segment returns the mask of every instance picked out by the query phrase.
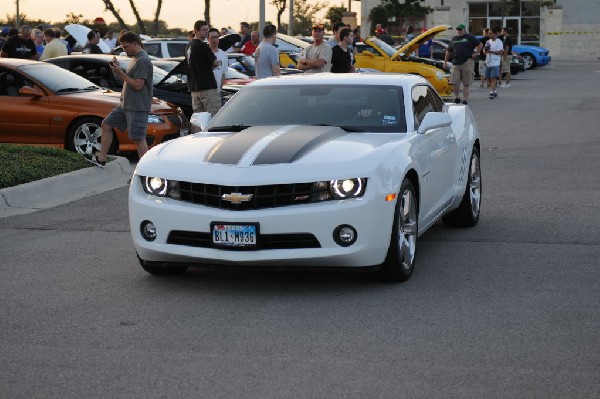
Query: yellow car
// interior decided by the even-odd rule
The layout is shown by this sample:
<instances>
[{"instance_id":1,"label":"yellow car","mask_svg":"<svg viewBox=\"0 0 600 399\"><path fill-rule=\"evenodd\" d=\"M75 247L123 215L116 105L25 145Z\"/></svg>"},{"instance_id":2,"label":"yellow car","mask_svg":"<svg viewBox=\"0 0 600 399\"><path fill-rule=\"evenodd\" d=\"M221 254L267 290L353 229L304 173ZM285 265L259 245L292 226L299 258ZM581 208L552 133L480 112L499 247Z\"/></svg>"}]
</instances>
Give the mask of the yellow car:
<instances>
[{"instance_id":1,"label":"yellow car","mask_svg":"<svg viewBox=\"0 0 600 399\"><path fill-rule=\"evenodd\" d=\"M410 54L418 53L418 47L435 36L451 28L449 25L440 25L428 30L397 50L381 40L376 38L369 38L363 43L357 43L355 51L356 67L361 68L369 68L385 72L414 74L422 76L427 79L441 96L448 96L452 95L452 87L449 83L449 74L441 68L441 61L415 57Z\"/></svg>"}]
</instances>

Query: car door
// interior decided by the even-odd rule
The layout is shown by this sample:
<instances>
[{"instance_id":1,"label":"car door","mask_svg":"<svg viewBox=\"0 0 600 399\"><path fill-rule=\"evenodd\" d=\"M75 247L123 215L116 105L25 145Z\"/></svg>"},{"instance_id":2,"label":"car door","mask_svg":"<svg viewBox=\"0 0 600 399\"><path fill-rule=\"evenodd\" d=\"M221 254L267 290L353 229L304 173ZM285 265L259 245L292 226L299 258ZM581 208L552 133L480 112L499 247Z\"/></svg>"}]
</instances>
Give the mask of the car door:
<instances>
[{"instance_id":1,"label":"car door","mask_svg":"<svg viewBox=\"0 0 600 399\"><path fill-rule=\"evenodd\" d=\"M365 43L364 46L356 47L359 53L355 54L356 66L360 68L369 68L378 70L384 72L386 67L386 57L377 49Z\"/></svg>"},{"instance_id":2,"label":"car door","mask_svg":"<svg viewBox=\"0 0 600 399\"><path fill-rule=\"evenodd\" d=\"M422 192L420 207L420 214L422 221L426 224L435 219L439 212L449 205L452 198L452 186L454 179L455 164L457 157L458 148L455 133L450 126L430 130L419 135L419 158L423 164L421 188ZM427 85L415 85L412 90L412 99L415 130L417 130L425 115L429 112L442 112L444 108L444 103L434 89Z\"/></svg>"},{"instance_id":3,"label":"car door","mask_svg":"<svg viewBox=\"0 0 600 399\"><path fill-rule=\"evenodd\" d=\"M26 76L14 70L0 68L0 142L7 143L38 144L47 144L49 140L49 107L48 97L45 91ZM20 95L18 91L24 87L29 87L39 95Z\"/></svg>"}]
</instances>

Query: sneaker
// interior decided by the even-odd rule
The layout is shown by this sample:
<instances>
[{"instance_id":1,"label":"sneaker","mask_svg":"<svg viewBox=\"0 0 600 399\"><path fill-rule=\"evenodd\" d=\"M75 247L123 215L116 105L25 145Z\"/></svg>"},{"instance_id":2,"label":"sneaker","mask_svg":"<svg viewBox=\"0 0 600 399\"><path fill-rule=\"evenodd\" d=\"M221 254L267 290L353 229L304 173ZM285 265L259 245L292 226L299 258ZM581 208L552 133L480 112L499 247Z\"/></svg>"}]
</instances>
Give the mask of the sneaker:
<instances>
[{"instance_id":1,"label":"sneaker","mask_svg":"<svg viewBox=\"0 0 600 399\"><path fill-rule=\"evenodd\" d=\"M454 103L456 104L460 104L461 101L460 98L455 98Z\"/></svg>"},{"instance_id":2,"label":"sneaker","mask_svg":"<svg viewBox=\"0 0 600 399\"><path fill-rule=\"evenodd\" d=\"M463 104L468 105L468 101L467 100L463 100L462 103Z\"/></svg>"},{"instance_id":3,"label":"sneaker","mask_svg":"<svg viewBox=\"0 0 600 399\"><path fill-rule=\"evenodd\" d=\"M494 93L490 93L489 95L489 99L493 99L496 97L492 94Z\"/></svg>"},{"instance_id":4,"label":"sneaker","mask_svg":"<svg viewBox=\"0 0 600 399\"><path fill-rule=\"evenodd\" d=\"M105 168L106 166L106 161L99 161L97 155L89 154L84 154L84 160L96 166L101 168Z\"/></svg>"},{"instance_id":5,"label":"sneaker","mask_svg":"<svg viewBox=\"0 0 600 399\"><path fill-rule=\"evenodd\" d=\"M494 91L492 94L495 98L498 96L497 92Z\"/></svg>"},{"instance_id":6,"label":"sneaker","mask_svg":"<svg viewBox=\"0 0 600 399\"><path fill-rule=\"evenodd\" d=\"M505 84L501 87L506 88L512 87L511 86L511 85L507 83L508 84Z\"/></svg>"}]
</instances>

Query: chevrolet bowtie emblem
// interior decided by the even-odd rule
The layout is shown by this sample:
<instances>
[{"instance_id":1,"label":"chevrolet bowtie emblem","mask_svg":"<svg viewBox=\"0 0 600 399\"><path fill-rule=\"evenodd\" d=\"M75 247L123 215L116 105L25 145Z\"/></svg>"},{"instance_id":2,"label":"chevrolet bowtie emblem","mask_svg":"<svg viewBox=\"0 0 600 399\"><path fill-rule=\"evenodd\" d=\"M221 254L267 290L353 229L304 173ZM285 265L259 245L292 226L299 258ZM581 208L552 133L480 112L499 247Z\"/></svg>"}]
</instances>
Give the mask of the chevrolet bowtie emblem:
<instances>
[{"instance_id":1,"label":"chevrolet bowtie emblem","mask_svg":"<svg viewBox=\"0 0 600 399\"><path fill-rule=\"evenodd\" d=\"M253 196L253 194L231 193L229 194L223 194L222 197L223 200L231 202L233 204L239 204L242 202L246 202L251 200Z\"/></svg>"}]
</instances>

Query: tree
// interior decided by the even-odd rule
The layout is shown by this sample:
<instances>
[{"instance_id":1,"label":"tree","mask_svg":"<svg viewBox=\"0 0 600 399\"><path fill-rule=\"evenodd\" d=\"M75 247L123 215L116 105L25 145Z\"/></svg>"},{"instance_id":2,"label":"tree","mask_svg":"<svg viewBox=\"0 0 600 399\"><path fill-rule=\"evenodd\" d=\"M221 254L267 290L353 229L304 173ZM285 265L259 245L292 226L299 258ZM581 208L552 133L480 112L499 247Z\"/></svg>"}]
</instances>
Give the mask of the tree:
<instances>
[{"instance_id":1,"label":"tree","mask_svg":"<svg viewBox=\"0 0 600 399\"><path fill-rule=\"evenodd\" d=\"M294 27L295 33L299 33L303 35L310 35L311 29L312 24L316 14L328 6L328 2L318 2L318 0L315 4L309 5L307 4L307 0L294 0Z\"/></svg>"},{"instance_id":2,"label":"tree","mask_svg":"<svg viewBox=\"0 0 600 399\"><path fill-rule=\"evenodd\" d=\"M145 24L144 23L140 16L138 11L133 0L129 0L130 5L137 21L137 23L140 33L145 34L146 34Z\"/></svg>"},{"instance_id":3,"label":"tree","mask_svg":"<svg viewBox=\"0 0 600 399\"><path fill-rule=\"evenodd\" d=\"M271 0L271 4L275 6L277 10L277 27L279 28L281 25L281 17L285 11L285 10L287 6L287 0Z\"/></svg>"},{"instance_id":4,"label":"tree","mask_svg":"<svg viewBox=\"0 0 600 399\"><path fill-rule=\"evenodd\" d=\"M154 36L157 36L158 35L159 27L159 17L162 5L162 0L158 0L157 3L157 8L155 14L154 23L154 27L153 32Z\"/></svg>"},{"instance_id":5,"label":"tree","mask_svg":"<svg viewBox=\"0 0 600 399\"><path fill-rule=\"evenodd\" d=\"M342 22L342 19L343 13L348 11L348 9L344 6L337 7L333 6L331 7L330 7L325 16L325 18L329 20L332 27L335 23Z\"/></svg>"},{"instance_id":6,"label":"tree","mask_svg":"<svg viewBox=\"0 0 600 399\"><path fill-rule=\"evenodd\" d=\"M371 32L374 33L374 26L379 23L386 26L390 17L394 17L398 19L420 20L433 11L431 7L421 4L426 0L404 0L403 5L397 0L382 0L383 3L373 8L369 14L369 19L371 22Z\"/></svg>"},{"instance_id":7,"label":"tree","mask_svg":"<svg viewBox=\"0 0 600 399\"><path fill-rule=\"evenodd\" d=\"M210 0L205 0L205 1L204 20L206 21L209 26L210 26Z\"/></svg>"},{"instance_id":8,"label":"tree","mask_svg":"<svg viewBox=\"0 0 600 399\"><path fill-rule=\"evenodd\" d=\"M102 0L105 5L106 10L110 11L114 15L118 22L121 30L122 29L129 30L128 26L126 25L124 21L121 17L118 10L116 10L111 0Z\"/></svg>"}]
</instances>

